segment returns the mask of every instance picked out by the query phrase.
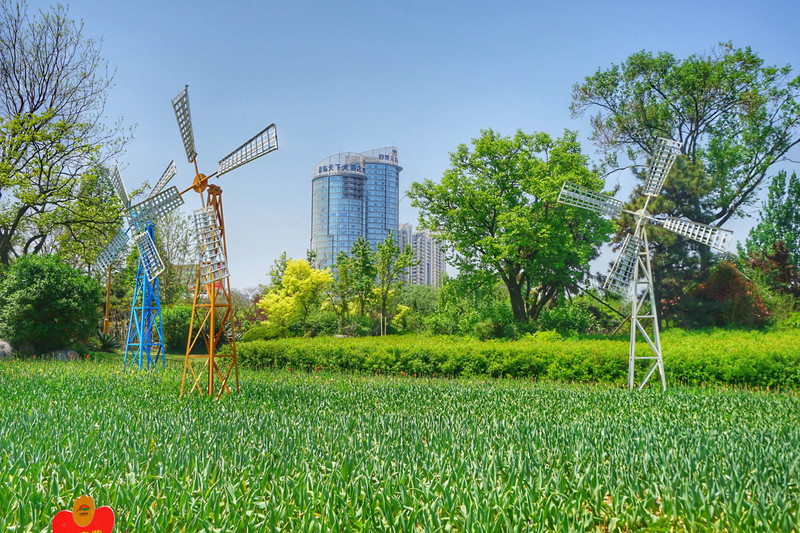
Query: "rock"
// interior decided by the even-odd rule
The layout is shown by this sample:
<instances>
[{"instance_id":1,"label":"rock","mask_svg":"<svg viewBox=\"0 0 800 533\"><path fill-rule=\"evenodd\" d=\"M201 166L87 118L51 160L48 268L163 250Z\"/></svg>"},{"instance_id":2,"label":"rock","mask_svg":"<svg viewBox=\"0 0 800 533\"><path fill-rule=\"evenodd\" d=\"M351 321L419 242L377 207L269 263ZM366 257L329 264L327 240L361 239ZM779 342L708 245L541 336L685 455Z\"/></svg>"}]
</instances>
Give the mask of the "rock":
<instances>
[{"instance_id":1,"label":"rock","mask_svg":"<svg viewBox=\"0 0 800 533\"><path fill-rule=\"evenodd\" d=\"M78 354L73 350L66 349L64 350L58 350L54 351L49 354L49 358L60 361L67 362L74 361L78 360Z\"/></svg>"},{"instance_id":2,"label":"rock","mask_svg":"<svg viewBox=\"0 0 800 533\"><path fill-rule=\"evenodd\" d=\"M7 341L0 339L0 359L11 359L13 352L12 346Z\"/></svg>"}]
</instances>

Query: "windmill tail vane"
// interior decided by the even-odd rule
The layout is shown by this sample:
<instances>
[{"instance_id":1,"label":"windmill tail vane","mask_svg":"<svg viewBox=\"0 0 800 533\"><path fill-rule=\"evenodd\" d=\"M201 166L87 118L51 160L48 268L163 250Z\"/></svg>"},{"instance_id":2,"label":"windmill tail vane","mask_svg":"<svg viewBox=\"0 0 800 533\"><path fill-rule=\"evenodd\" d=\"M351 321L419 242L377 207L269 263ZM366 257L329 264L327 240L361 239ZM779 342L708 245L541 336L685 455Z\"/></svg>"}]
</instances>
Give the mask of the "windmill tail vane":
<instances>
[{"instance_id":1,"label":"windmill tail vane","mask_svg":"<svg viewBox=\"0 0 800 533\"><path fill-rule=\"evenodd\" d=\"M604 289L630 300L631 310L631 331L629 349L629 388L634 389L636 361L647 361L651 366L640 383L639 389L643 388L651 376L657 371L663 388L667 388L662 353L647 229L648 223L660 226L683 237L694 240L721 252L726 252L732 240L732 231L675 217L655 218L646 211L650 200L660 194L669 173L682 146L680 142L669 139L659 139L651 157L647 175L643 189L645 196L644 207L636 212L624 209L621 201L606 195L569 182L563 184L558 201L563 204L584 209L609 217L615 217L624 212L635 217L634 232L626 235L604 285ZM642 356L636 356L636 336L642 337L653 353Z\"/></svg>"}]
</instances>

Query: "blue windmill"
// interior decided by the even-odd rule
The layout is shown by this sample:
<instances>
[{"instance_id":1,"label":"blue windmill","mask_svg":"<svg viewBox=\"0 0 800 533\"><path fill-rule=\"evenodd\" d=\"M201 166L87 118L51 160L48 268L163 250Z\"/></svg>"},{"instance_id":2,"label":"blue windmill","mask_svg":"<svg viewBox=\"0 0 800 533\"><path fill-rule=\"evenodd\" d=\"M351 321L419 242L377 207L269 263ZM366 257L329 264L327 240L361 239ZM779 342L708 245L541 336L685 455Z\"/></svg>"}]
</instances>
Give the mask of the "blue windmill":
<instances>
[{"instance_id":1,"label":"blue windmill","mask_svg":"<svg viewBox=\"0 0 800 533\"><path fill-rule=\"evenodd\" d=\"M164 264L155 246L154 227L156 221L185 202L175 186L162 191L171 178L176 174L176 165L172 161L147 198L132 206L117 166L108 178L123 206L122 213L124 224L97 259L97 267L106 271L132 239L139 251L139 258L124 357L124 369L132 368L135 364L141 370L144 364L148 370L156 367L159 360L165 366L159 285L158 277L164 269Z\"/></svg>"}]
</instances>

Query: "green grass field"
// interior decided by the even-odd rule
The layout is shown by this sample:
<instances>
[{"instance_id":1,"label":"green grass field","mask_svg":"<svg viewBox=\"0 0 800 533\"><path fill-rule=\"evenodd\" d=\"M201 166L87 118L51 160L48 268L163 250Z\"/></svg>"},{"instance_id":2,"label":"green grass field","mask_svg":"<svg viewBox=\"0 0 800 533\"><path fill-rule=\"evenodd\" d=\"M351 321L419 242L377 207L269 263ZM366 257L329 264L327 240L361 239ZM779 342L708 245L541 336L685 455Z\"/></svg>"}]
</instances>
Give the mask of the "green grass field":
<instances>
[{"instance_id":1,"label":"green grass field","mask_svg":"<svg viewBox=\"0 0 800 533\"><path fill-rule=\"evenodd\" d=\"M0 365L0 531L46 531L55 512L71 508L74 497L88 491L99 505L110 505L118 515L115 532L222 531L780 531L800 531L800 398L797 393L734 389L672 387L665 393L653 389L635 393L608 386L572 385L515 380L443 380L333 374L241 371L242 394L225 397L219 403L197 396L179 400L180 365L156 372L121 372L120 361L66 363L10 361Z\"/></svg>"}]
</instances>

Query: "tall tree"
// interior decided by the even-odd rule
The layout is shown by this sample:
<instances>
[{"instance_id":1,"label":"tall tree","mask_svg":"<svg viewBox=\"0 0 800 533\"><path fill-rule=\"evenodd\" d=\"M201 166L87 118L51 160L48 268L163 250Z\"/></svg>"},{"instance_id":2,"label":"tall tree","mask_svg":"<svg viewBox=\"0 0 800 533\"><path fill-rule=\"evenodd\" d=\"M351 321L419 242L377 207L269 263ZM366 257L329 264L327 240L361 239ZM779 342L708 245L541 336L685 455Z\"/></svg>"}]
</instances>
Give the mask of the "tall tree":
<instances>
[{"instance_id":1,"label":"tall tree","mask_svg":"<svg viewBox=\"0 0 800 533\"><path fill-rule=\"evenodd\" d=\"M314 269L306 259L295 260L288 259L283 275L281 289L273 290L259 300L257 305L267 316L265 324L273 326L278 334L286 334L289 325L295 320L299 320L304 331L306 331L307 320L312 311L316 310L320 304L326 289L333 281L333 277L328 270Z\"/></svg>"},{"instance_id":2,"label":"tall tree","mask_svg":"<svg viewBox=\"0 0 800 533\"><path fill-rule=\"evenodd\" d=\"M796 268L800 268L800 180L795 172L787 179L786 171L781 171L774 178L769 188L767 201L763 204L759 214L759 223L752 228L746 241L747 252L769 252L774 244L782 241L791 259L790 261Z\"/></svg>"},{"instance_id":3,"label":"tall tree","mask_svg":"<svg viewBox=\"0 0 800 533\"><path fill-rule=\"evenodd\" d=\"M358 312L359 316L364 316L368 306L371 302L377 273L374 253L366 239L363 236L358 238L351 248L351 274L353 281L353 288L358 306Z\"/></svg>"},{"instance_id":4,"label":"tall tree","mask_svg":"<svg viewBox=\"0 0 800 533\"><path fill-rule=\"evenodd\" d=\"M408 194L414 206L420 208L420 224L437 235L444 244L449 263L455 266L468 278L479 272L486 272L500 277L508 289L515 320L522 322L535 319L541 310L556 294L580 280L585 274L588 261L597 255L597 248L612 230L612 224L591 212L557 204L558 193L565 179L597 191L604 183L587 167L588 159L581 151L574 132L567 131L557 140L544 133L526 134L519 130L513 137L503 137L490 129L482 131L481 137L472 140L473 150L462 143L450 157L451 166L438 183L428 180L412 184Z\"/></svg>"},{"instance_id":5,"label":"tall tree","mask_svg":"<svg viewBox=\"0 0 800 533\"><path fill-rule=\"evenodd\" d=\"M381 319L381 333L385 336L387 323L390 318L390 300L395 290L402 286L401 279L407 268L416 264L420 261L414 259L413 249L408 245L402 252L395 240L394 232L390 232L386 239L378 244L376 254L377 287L378 308Z\"/></svg>"},{"instance_id":6,"label":"tall tree","mask_svg":"<svg viewBox=\"0 0 800 533\"><path fill-rule=\"evenodd\" d=\"M118 124L109 129L102 122L106 93L113 77L102 59L98 45L83 35L82 26L69 18L67 8L60 5L30 16L25 3L0 0L0 264L8 264L19 255L44 252L49 243L60 242L65 238L76 240L106 239L118 226L116 203L112 200L95 203L96 195L89 193L104 163L119 153L127 140Z\"/></svg>"},{"instance_id":7,"label":"tall tree","mask_svg":"<svg viewBox=\"0 0 800 533\"><path fill-rule=\"evenodd\" d=\"M733 217L743 216L756 200L756 192L800 141L800 77L792 77L791 66L768 66L750 48L736 49L729 43L722 43L710 54L679 59L667 52L652 53L643 51L633 54L624 63L599 70L573 87L572 113L574 117L589 113L595 142L610 166L616 166L617 156L623 152L634 164L634 175L643 182L647 174L640 169L652 153L658 137L672 138L684 144L661 195L648 205L650 213L680 217L715 226L722 226ZM679 301L687 280L698 277L713 265L713 255L707 247L662 230L654 229L651 244L655 276L654 287L658 304ZM643 197L639 186L634 189L628 208L634 211L642 207ZM617 239L629 229L630 217L622 217ZM660 309L659 318L669 319L673 308L669 305Z\"/></svg>"},{"instance_id":8,"label":"tall tree","mask_svg":"<svg viewBox=\"0 0 800 533\"><path fill-rule=\"evenodd\" d=\"M339 321L339 330L343 332L350 314L350 306L355 295L353 258L349 256L346 251L340 251L333 269L334 281L328 292L329 301Z\"/></svg>"},{"instance_id":9,"label":"tall tree","mask_svg":"<svg viewBox=\"0 0 800 533\"><path fill-rule=\"evenodd\" d=\"M682 216L688 208L696 221L721 226L732 217L744 214L744 209L754 202L756 192L774 167L800 142L800 76L792 78L791 66L767 66L750 48L736 49L729 43L723 43L710 55L694 55L682 60L667 52L653 53L642 51L631 55L624 63L601 69L573 87L572 115L577 116L590 112L594 142L614 162L618 153L625 152L633 162L652 153L658 137L671 138L683 142L681 150L689 166L698 173L695 187L680 192L688 196L688 202L674 202L668 214Z\"/></svg>"},{"instance_id":10,"label":"tall tree","mask_svg":"<svg viewBox=\"0 0 800 533\"><path fill-rule=\"evenodd\" d=\"M191 228L190 219L179 211L172 211L159 219L156 224L154 233L157 247L160 253L166 269L159 277L159 286L163 305L170 305L189 295L189 288L193 283L196 272L193 254L195 246Z\"/></svg>"}]
</instances>

